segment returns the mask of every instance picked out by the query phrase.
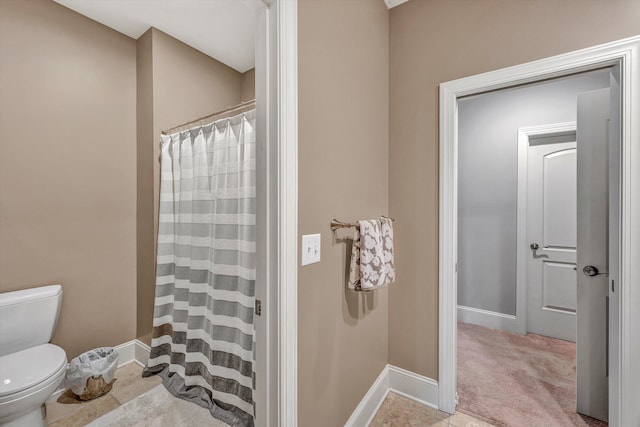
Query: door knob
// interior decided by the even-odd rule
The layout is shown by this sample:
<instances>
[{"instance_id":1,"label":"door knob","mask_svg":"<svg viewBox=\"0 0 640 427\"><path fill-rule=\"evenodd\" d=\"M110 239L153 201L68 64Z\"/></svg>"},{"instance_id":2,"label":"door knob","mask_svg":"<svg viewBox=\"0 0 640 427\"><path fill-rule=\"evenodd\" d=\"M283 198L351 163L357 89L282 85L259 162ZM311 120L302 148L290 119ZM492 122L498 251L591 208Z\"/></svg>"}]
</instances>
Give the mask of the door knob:
<instances>
[{"instance_id":1,"label":"door knob","mask_svg":"<svg viewBox=\"0 0 640 427\"><path fill-rule=\"evenodd\" d=\"M530 245L530 249L532 250L536 250L540 247L538 243L531 243Z\"/></svg>"},{"instance_id":2,"label":"door knob","mask_svg":"<svg viewBox=\"0 0 640 427\"><path fill-rule=\"evenodd\" d=\"M583 273L588 276L592 277L600 275L606 275L609 273L600 273L597 267L590 265L588 265L583 268Z\"/></svg>"}]
</instances>

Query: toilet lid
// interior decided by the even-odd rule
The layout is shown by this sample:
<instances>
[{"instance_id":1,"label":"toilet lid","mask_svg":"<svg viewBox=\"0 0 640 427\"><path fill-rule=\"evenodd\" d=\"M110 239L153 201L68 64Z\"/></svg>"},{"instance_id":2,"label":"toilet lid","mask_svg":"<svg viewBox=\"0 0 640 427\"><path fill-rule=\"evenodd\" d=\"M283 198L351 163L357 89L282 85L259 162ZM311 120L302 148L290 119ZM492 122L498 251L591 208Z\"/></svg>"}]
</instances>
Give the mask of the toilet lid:
<instances>
[{"instance_id":1,"label":"toilet lid","mask_svg":"<svg viewBox=\"0 0 640 427\"><path fill-rule=\"evenodd\" d=\"M0 357L0 396L16 393L42 382L60 370L67 362L65 353L63 349L57 346L50 344L44 344Z\"/></svg>"}]
</instances>

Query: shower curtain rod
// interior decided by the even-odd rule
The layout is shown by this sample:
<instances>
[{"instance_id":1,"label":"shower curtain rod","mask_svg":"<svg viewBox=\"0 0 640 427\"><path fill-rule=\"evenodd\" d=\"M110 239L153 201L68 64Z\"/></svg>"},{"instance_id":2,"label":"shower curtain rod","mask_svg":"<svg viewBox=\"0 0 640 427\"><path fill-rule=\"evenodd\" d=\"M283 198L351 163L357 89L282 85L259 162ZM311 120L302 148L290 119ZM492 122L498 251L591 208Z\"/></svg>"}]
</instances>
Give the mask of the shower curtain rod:
<instances>
[{"instance_id":1,"label":"shower curtain rod","mask_svg":"<svg viewBox=\"0 0 640 427\"><path fill-rule=\"evenodd\" d=\"M187 126L209 119L211 119L224 114L247 107L255 105L255 99L250 100L242 102L236 106L230 107L220 111L190 121L173 127L168 129L161 132L162 134L167 135L175 131Z\"/></svg>"}]
</instances>

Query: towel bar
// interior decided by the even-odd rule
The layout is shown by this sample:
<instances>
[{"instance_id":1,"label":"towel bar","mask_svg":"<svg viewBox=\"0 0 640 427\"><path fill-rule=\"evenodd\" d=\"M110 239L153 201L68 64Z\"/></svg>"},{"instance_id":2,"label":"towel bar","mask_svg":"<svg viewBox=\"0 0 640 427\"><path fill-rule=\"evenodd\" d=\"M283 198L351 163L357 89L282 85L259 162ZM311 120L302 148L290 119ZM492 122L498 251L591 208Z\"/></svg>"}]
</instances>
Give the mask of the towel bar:
<instances>
[{"instance_id":1,"label":"towel bar","mask_svg":"<svg viewBox=\"0 0 640 427\"><path fill-rule=\"evenodd\" d=\"M331 222L330 225L332 231L334 231L340 228L344 228L359 227L359 223L352 223L341 221L338 220L334 218ZM387 216L381 215L381 217L390 219L391 221L395 221L395 219Z\"/></svg>"}]
</instances>

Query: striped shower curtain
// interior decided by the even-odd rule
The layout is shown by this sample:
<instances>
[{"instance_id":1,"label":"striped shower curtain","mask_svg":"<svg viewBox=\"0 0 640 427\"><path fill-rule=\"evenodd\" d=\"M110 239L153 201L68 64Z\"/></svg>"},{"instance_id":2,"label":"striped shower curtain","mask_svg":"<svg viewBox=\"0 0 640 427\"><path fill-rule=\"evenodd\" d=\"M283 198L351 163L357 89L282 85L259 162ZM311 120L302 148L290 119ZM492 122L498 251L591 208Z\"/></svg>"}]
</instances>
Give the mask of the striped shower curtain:
<instances>
[{"instance_id":1,"label":"striped shower curtain","mask_svg":"<svg viewBox=\"0 0 640 427\"><path fill-rule=\"evenodd\" d=\"M214 417L233 426L253 426L254 331L253 312L255 293L255 227L256 221L255 114L254 110L231 118L220 120L208 125L162 137L160 202L155 302L151 354L142 376L160 375L167 389L176 396L208 408Z\"/></svg>"}]
</instances>

